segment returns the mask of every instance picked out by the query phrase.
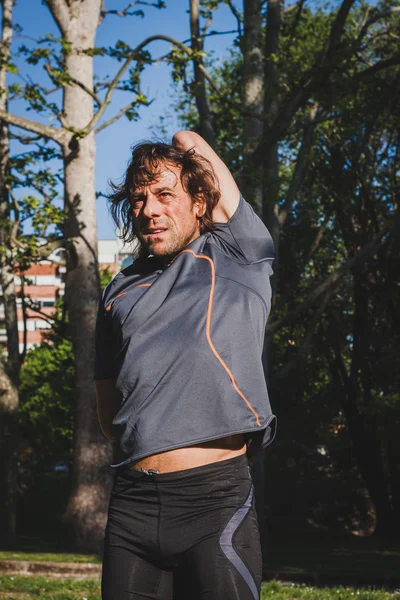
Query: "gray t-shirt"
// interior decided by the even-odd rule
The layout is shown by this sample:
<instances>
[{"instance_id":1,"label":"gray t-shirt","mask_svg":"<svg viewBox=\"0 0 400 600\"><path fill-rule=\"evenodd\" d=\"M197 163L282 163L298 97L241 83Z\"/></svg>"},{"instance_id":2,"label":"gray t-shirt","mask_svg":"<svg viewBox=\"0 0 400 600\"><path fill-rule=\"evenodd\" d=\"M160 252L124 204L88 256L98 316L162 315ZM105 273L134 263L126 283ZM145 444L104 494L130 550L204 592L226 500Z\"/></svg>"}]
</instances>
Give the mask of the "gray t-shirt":
<instances>
[{"instance_id":1,"label":"gray t-shirt","mask_svg":"<svg viewBox=\"0 0 400 600\"><path fill-rule=\"evenodd\" d=\"M264 447L273 440L275 429L275 418L271 412L261 359L267 318L270 310L271 292L269 279L274 255L273 243L269 231L242 197L236 212L227 223L215 223L215 229L200 236L192 242L163 270L157 257L139 259L118 274L104 291L99 308L96 332L95 380L114 378L122 402L114 421L117 432L117 453L116 466L171 449L193 445L240 433L244 433L250 447Z\"/></svg>"}]
</instances>

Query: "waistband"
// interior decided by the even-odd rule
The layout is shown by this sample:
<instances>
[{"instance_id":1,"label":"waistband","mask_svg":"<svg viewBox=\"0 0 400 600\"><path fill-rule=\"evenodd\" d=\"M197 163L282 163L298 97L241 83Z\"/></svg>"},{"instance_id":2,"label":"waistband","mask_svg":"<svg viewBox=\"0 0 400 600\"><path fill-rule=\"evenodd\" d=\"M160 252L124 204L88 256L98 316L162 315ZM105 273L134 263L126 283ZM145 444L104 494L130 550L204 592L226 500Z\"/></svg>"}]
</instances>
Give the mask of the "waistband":
<instances>
[{"instance_id":1,"label":"waistband","mask_svg":"<svg viewBox=\"0 0 400 600\"><path fill-rule=\"evenodd\" d=\"M245 469L247 473L249 469L247 455L243 454L236 457L200 466L179 471L175 471L166 473L159 473L152 471L143 472L132 469L128 463L116 468L116 473L123 473L124 477L128 477L134 480L165 481L186 480L195 479L199 477L226 476L239 472Z\"/></svg>"}]
</instances>

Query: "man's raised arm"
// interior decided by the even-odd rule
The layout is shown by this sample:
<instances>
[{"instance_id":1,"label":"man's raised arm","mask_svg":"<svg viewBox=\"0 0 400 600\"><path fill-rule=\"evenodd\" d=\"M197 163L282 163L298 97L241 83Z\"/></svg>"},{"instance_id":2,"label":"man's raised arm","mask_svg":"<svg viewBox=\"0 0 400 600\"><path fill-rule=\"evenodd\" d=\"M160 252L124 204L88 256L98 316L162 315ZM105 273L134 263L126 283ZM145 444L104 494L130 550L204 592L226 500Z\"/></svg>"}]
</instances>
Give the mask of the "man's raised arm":
<instances>
[{"instance_id":1,"label":"man's raised arm","mask_svg":"<svg viewBox=\"0 0 400 600\"><path fill-rule=\"evenodd\" d=\"M194 149L196 153L209 160L213 167L216 176L218 180L221 193L221 197L216 207L213 212L213 218L214 222L227 222L234 214L238 206L240 198L240 191L233 177L228 168L206 141L199 135L191 131L183 130L178 132L173 136L172 143L175 146L184 150Z\"/></svg>"}]
</instances>

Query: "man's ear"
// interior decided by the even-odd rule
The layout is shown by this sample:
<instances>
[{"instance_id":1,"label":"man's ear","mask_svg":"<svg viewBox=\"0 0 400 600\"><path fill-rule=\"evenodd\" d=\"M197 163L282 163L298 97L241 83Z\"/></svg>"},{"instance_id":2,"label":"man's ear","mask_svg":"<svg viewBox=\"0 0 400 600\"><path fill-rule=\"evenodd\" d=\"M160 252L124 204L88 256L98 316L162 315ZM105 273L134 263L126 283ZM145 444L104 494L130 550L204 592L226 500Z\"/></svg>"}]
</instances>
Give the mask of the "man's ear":
<instances>
[{"instance_id":1,"label":"man's ear","mask_svg":"<svg viewBox=\"0 0 400 600\"><path fill-rule=\"evenodd\" d=\"M203 217L206 211L206 202L204 199L200 198L196 200L195 205L195 211L197 218L199 218Z\"/></svg>"}]
</instances>

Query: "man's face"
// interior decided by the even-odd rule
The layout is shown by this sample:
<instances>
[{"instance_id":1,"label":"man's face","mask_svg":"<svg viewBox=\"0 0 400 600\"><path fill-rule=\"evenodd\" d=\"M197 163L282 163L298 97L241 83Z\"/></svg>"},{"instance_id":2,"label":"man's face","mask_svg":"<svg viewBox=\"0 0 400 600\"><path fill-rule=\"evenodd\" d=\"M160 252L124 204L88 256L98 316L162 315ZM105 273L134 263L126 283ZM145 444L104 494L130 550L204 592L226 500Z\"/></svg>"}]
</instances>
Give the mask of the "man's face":
<instances>
[{"instance_id":1,"label":"man's face","mask_svg":"<svg viewBox=\"0 0 400 600\"><path fill-rule=\"evenodd\" d=\"M185 248L188 244L200 235L200 225L198 217L203 214L203 204L194 203L182 186L179 167L165 165L160 168L158 177L148 185L136 189L132 201L132 207L136 232L140 240L150 253L156 256L172 257Z\"/></svg>"}]
</instances>

